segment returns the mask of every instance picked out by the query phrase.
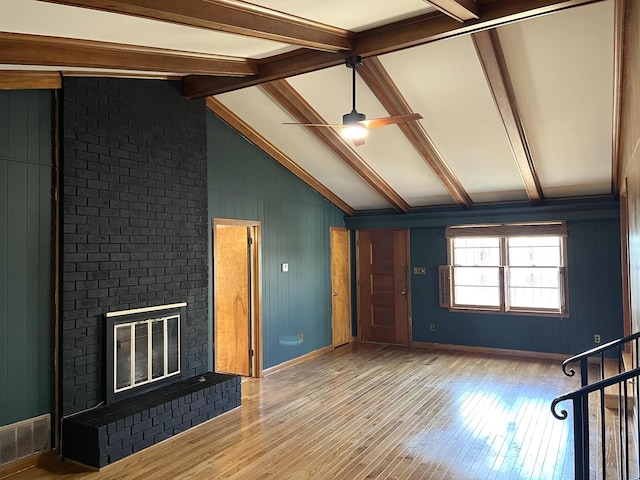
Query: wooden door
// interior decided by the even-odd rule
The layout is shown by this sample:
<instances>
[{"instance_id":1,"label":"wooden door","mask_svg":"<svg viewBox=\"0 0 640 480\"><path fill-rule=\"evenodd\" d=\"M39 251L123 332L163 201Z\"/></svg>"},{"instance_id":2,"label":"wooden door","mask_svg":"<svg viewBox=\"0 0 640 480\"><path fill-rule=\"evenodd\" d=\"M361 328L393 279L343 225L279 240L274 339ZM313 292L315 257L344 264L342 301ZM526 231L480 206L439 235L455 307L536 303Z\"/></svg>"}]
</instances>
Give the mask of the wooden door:
<instances>
[{"instance_id":1,"label":"wooden door","mask_svg":"<svg viewBox=\"0 0 640 480\"><path fill-rule=\"evenodd\" d=\"M332 343L335 348L350 342L352 334L351 321L351 300L350 277L350 242L349 231L343 228L331 227L331 264L332 286Z\"/></svg>"},{"instance_id":2,"label":"wooden door","mask_svg":"<svg viewBox=\"0 0 640 480\"><path fill-rule=\"evenodd\" d=\"M360 230L358 234L358 298L359 336L362 341L408 345L408 293L407 268L408 261L407 230Z\"/></svg>"},{"instance_id":3,"label":"wooden door","mask_svg":"<svg viewBox=\"0 0 640 480\"><path fill-rule=\"evenodd\" d=\"M241 225L216 225L214 229L215 234L214 243L214 288L215 292L214 341L214 364L216 372L227 373L247 376L251 376L251 295L250 291L251 281L250 271L251 267L249 227Z\"/></svg>"}]
</instances>

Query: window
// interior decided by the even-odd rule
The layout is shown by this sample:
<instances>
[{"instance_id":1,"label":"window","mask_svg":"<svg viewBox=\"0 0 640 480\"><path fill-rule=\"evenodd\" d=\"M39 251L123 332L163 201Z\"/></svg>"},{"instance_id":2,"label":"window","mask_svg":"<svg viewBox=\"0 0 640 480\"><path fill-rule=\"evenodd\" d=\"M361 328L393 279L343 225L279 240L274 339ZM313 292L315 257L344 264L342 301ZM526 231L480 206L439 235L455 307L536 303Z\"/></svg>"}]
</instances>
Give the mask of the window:
<instances>
[{"instance_id":1,"label":"window","mask_svg":"<svg viewBox=\"0 0 640 480\"><path fill-rule=\"evenodd\" d=\"M440 268L440 305L451 310L472 310L517 313L530 313L566 316L568 312L566 293L566 271L565 266L567 229L564 223L555 222L540 224L518 224L447 227L447 234L449 264Z\"/></svg>"}]
</instances>

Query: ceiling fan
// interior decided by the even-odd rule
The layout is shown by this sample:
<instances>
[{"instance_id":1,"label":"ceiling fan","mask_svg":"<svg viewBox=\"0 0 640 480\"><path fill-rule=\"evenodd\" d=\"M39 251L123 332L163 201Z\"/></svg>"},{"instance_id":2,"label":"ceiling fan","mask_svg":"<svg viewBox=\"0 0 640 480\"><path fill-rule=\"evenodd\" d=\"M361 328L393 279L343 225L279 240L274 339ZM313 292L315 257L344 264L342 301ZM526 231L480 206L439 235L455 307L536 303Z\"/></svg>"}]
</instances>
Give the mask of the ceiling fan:
<instances>
[{"instance_id":1,"label":"ceiling fan","mask_svg":"<svg viewBox=\"0 0 640 480\"><path fill-rule=\"evenodd\" d=\"M351 56L346 58L346 66L352 69L352 108L351 112L344 114L342 124L324 124L302 123L284 123L290 125L302 125L308 127L321 127L340 128L342 137L353 141L354 146L359 146L364 144L368 129L418 120L423 118L421 114L415 113L378 118L367 120L365 114L361 113L356 110L356 68L362 65L362 60L361 56Z\"/></svg>"}]
</instances>

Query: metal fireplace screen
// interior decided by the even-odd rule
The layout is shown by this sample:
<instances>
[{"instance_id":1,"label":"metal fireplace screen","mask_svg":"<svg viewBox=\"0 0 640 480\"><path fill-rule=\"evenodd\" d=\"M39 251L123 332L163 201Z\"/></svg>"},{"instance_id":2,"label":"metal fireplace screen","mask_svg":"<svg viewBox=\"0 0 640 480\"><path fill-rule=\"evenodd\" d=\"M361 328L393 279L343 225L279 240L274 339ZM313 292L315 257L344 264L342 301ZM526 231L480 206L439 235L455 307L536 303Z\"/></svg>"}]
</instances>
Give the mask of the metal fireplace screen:
<instances>
[{"instance_id":1,"label":"metal fireplace screen","mask_svg":"<svg viewBox=\"0 0 640 480\"><path fill-rule=\"evenodd\" d=\"M107 313L107 403L109 403L141 393L180 379L180 374L183 363L183 326L185 319L186 302L149 308Z\"/></svg>"}]
</instances>

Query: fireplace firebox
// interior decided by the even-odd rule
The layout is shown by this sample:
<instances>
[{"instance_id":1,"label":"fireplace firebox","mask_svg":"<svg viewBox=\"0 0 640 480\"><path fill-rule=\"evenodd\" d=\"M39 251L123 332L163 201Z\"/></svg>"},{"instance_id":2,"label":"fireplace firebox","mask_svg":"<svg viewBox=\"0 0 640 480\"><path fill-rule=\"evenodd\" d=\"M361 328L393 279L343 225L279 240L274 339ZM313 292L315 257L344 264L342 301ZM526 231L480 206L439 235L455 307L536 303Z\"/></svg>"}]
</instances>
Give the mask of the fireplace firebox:
<instances>
[{"instance_id":1,"label":"fireplace firebox","mask_svg":"<svg viewBox=\"0 0 640 480\"><path fill-rule=\"evenodd\" d=\"M184 351L184 336L186 316L186 303L175 304L106 313L106 350L107 354L106 371L106 403L108 404L146 392L177 381L181 380L181 370L185 364Z\"/></svg>"}]
</instances>

